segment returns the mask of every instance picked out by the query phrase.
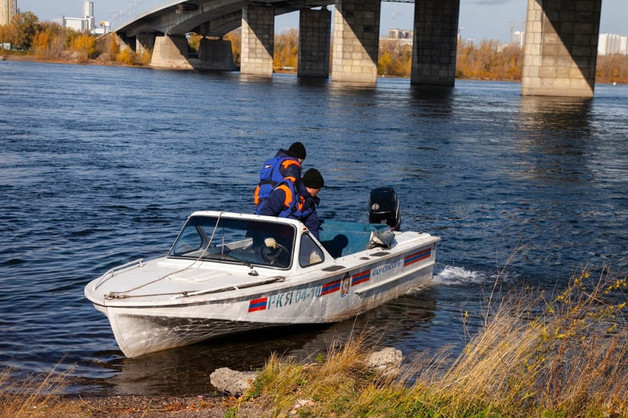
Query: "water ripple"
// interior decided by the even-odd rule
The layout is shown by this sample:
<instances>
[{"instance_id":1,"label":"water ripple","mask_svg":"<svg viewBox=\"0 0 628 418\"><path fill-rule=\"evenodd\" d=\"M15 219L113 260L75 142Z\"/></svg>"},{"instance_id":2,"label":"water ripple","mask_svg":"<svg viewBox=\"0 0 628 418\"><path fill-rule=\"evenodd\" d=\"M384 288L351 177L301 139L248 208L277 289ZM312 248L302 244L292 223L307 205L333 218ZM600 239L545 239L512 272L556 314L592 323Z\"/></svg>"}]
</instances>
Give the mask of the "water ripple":
<instances>
[{"instance_id":1,"label":"water ripple","mask_svg":"<svg viewBox=\"0 0 628 418\"><path fill-rule=\"evenodd\" d=\"M276 75L270 83L238 76L9 62L0 63L5 70L0 86L0 109L5 116L0 122L0 281L0 367L14 367L25 374L76 365L74 390L114 393L191 394L213 369L224 366L246 369L262 366L270 351L310 355L337 336L350 334L354 327L371 328L407 354L461 342L461 311L478 311L497 278L510 286L529 283L550 288L585 265L595 269L607 264L625 274L628 260L628 150L625 146L628 108L628 87L597 86L594 100L521 97L518 83L458 82L454 89L433 90L410 87L408 80L379 80L375 89L327 82L309 84L293 76ZM155 354L144 359L126 360L119 351L106 319L83 298L84 284L111 268L134 259L164 255L187 216L194 210L215 209L250 212L260 163L297 139L307 144L305 168L318 167L326 178L319 214L322 218L366 220L369 189L392 185L402 200L402 227L441 235L434 285L429 291L408 295L346 323L231 339Z\"/></svg>"}]
</instances>

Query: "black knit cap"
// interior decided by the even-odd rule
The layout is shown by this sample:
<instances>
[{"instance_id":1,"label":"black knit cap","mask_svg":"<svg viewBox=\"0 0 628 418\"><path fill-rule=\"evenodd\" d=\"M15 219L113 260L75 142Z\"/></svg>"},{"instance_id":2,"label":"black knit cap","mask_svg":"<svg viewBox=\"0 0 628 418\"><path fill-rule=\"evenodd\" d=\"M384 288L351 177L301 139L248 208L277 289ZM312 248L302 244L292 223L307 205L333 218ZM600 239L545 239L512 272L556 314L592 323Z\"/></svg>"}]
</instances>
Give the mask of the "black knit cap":
<instances>
[{"instance_id":1,"label":"black knit cap","mask_svg":"<svg viewBox=\"0 0 628 418\"><path fill-rule=\"evenodd\" d=\"M324 187L324 180L321 174L318 170L311 168L304 174L302 178L303 184L307 187L314 189L320 189Z\"/></svg>"},{"instance_id":2,"label":"black knit cap","mask_svg":"<svg viewBox=\"0 0 628 418\"><path fill-rule=\"evenodd\" d=\"M287 154L294 158L296 158L304 160L306 157L306 150L304 146L301 142L294 142L289 148Z\"/></svg>"}]
</instances>

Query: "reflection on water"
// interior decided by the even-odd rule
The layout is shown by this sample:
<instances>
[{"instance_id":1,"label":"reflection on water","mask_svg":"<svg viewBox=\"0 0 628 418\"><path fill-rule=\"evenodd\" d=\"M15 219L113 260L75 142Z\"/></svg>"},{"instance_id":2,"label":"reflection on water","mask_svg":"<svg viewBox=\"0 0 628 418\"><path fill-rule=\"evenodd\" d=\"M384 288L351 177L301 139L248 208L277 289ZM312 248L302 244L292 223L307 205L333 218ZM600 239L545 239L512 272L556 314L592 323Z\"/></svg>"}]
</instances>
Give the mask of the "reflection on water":
<instances>
[{"instance_id":1,"label":"reflection on water","mask_svg":"<svg viewBox=\"0 0 628 418\"><path fill-rule=\"evenodd\" d=\"M455 92L455 87L439 86L429 86L411 85L410 88L411 96L416 99L420 101L426 101L447 102L452 100Z\"/></svg>"},{"instance_id":2,"label":"reflection on water","mask_svg":"<svg viewBox=\"0 0 628 418\"><path fill-rule=\"evenodd\" d=\"M587 169L587 149L591 140L591 121L592 99L523 96L521 100L519 119L523 136L517 140L518 150L523 155L524 175L531 175L540 180L547 181L564 181L569 182L589 180L592 175Z\"/></svg>"},{"instance_id":3,"label":"reflection on water","mask_svg":"<svg viewBox=\"0 0 628 418\"><path fill-rule=\"evenodd\" d=\"M519 112L519 119L523 128L536 133L541 134L545 133L557 135L562 135L574 131L578 133L580 137L589 135L590 124L593 100L592 98L552 97L530 96L522 96L520 101Z\"/></svg>"}]
</instances>

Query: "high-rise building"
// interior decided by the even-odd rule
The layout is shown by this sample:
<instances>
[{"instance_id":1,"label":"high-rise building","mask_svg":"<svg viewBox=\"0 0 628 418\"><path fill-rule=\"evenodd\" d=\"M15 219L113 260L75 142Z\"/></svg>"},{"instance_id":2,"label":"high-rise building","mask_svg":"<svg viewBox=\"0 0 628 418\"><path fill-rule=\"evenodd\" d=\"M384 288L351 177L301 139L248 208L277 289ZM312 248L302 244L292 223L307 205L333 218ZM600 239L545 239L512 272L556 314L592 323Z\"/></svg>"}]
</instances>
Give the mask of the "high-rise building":
<instances>
[{"instance_id":1,"label":"high-rise building","mask_svg":"<svg viewBox=\"0 0 628 418\"><path fill-rule=\"evenodd\" d=\"M86 23L86 30L91 31L95 28L94 7L94 3L88 0L84 0L83 5L83 18Z\"/></svg>"},{"instance_id":2,"label":"high-rise building","mask_svg":"<svg viewBox=\"0 0 628 418\"><path fill-rule=\"evenodd\" d=\"M81 18L67 17L63 17L63 23L64 27L73 29L81 32L86 31L90 32L94 31L95 27L94 8L94 3L88 0L84 0L83 5L83 12Z\"/></svg>"},{"instance_id":3,"label":"high-rise building","mask_svg":"<svg viewBox=\"0 0 628 418\"><path fill-rule=\"evenodd\" d=\"M388 38L393 39L403 39L412 40L413 36L413 31L411 30L399 29L389 29L388 36Z\"/></svg>"},{"instance_id":4,"label":"high-rise building","mask_svg":"<svg viewBox=\"0 0 628 418\"><path fill-rule=\"evenodd\" d=\"M612 54L628 55L628 37L624 35L610 34L600 34L598 44L598 54L601 55L614 55Z\"/></svg>"},{"instance_id":5,"label":"high-rise building","mask_svg":"<svg viewBox=\"0 0 628 418\"><path fill-rule=\"evenodd\" d=\"M517 46L521 48L523 48L525 44L525 32L519 31L513 31L511 34L511 42L510 40L511 45Z\"/></svg>"},{"instance_id":6,"label":"high-rise building","mask_svg":"<svg viewBox=\"0 0 628 418\"><path fill-rule=\"evenodd\" d=\"M18 13L17 4L17 0L0 0L0 24L4 25L10 23L13 16Z\"/></svg>"}]
</instances>

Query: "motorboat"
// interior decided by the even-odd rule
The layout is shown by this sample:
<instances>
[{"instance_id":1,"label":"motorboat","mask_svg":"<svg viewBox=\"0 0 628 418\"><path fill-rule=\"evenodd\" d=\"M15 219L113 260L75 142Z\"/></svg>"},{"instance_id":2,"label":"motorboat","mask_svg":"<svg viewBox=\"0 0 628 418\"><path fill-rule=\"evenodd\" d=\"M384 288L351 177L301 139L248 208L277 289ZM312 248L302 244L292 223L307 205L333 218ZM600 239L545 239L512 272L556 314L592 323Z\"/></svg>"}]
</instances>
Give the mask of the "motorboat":
<instances>
[{"instance_id":1,"label":"motorboat","mask_svg":"<svg viewBox=\"0 0 628 418\"><path fill-rule=\"evenodd\" d=\"M330 323L345 320L428 284L432 277L439 237L412 231L395 231L387 223L364 223L325 220L321 225L318 240L300 221L284 218L217 211L197 211L189 216L167 255L146 261L139 259L112 269L85 286L85 296L98 310L108 317L117 343L126 357L136 357L159 351L191 344L215 337L269 327Z\"/></svg>"}]
</instances>

